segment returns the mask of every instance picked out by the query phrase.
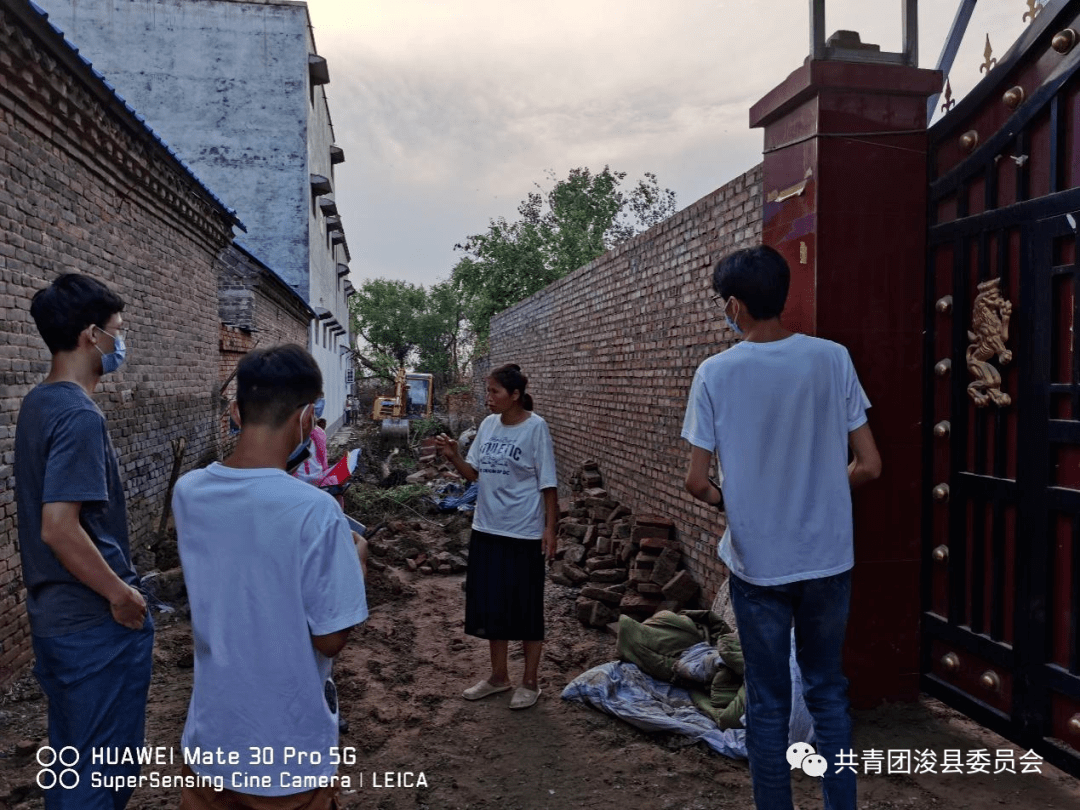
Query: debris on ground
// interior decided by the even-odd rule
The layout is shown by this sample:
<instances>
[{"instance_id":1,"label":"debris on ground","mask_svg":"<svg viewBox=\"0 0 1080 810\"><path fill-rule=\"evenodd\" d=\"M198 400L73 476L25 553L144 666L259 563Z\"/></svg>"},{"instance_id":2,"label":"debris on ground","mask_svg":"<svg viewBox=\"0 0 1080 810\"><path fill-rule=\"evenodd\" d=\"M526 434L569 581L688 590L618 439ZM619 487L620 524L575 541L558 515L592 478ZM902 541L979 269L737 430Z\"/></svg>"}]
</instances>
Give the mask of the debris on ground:
<instances>
[{"instance_id":1,"label":"debris on ground","mask_svg":"<svg viewBox=\"0 0 1080 810\"><path fill-rule=\"evenodd\" d=\"M379 463L390 451L359 422L331 438L331 460L339 458L347 448L362 447L361 468L347 494L346 512L371 528L368 584L369 618L334 661L335 680L348 730L340 739L341 772L352 780L339 797L343 810L591 807L593 810L655 805L658 809L745 808L752 802L747 764L718 756L703 744L690 744L682 734L646 733L595 710L557 698L576 676L615 658L615 642L606 632L582 624L577 617L578 589L550 582L545 592L545 640L539 675L543 693L538 705L524 712L509 712L509 694L474 702L462 700L461 691L486 675L489 665L488 643L463 635L463 571L453 572L455 556L466 564L470 517L458 512L438 513L427 499L435 488L427 484L383 488ZM1080 789L1075 780L1045 764L1039 774L918 774L860 776L860 806L866 810L981 810L992 805L1065 809L1080 803ZM176 540L158 550L157 596L178 609L172 613L156 614L154 670L147 713L146 744L177 752L176 765L142 769L178 776L182 762L179 746L193 680L193 646L188 613L183 608L182 576L172 557ZM932 698L855 713L856 749L1022 751ZM47 741L46 700L28 671L0 693L0 808L42 810L44 793L35 781L41 768L33 754ZM134 793L129 810L171 810L177 806L176 790L145 784ZM797 806L820 806L820 780L793 771L793 789ZM613 539L633 541L635 528L663 529L628 513L611 520ZM411 474L422 467L412 446L393 457L392 468ZM518 679L523 665L521 645L511 644L511 678ZM633 557L626 559L626 579L602 587L646 580L630 580L630 562L641 552L641 534ZM603 488L595 467L585 489ZM359 512L348 499L353 492L367 511ZM589 529L593 514L573 516Z\"/></svg>"}]
</instances>

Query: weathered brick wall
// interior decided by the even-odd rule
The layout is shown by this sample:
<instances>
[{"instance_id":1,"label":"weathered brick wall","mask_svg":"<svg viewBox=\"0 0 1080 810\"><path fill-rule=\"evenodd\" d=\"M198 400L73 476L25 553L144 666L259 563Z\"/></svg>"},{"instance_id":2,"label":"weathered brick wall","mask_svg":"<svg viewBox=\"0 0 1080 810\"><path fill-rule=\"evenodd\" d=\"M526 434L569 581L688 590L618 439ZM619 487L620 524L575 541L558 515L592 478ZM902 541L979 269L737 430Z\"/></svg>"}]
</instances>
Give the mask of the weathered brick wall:
<instances>
[{"instance_id":1,"label":"weathered brick wall","mask_svg":"<svg viewBox=\"0 0 1080 810\"><path fill-rule=\"evenodd\" d=\"M229 402L236 397L235 369L240 360L254 345L256 340L252 332L222 323L220 327L219 358L219 411L218 424L219 446L219 460L228 456L236 446L236 436L229 433Z\"/></svg>"},{"instance_id":2,"label":"weathered brick wall","mask_svg":"<svg viewBox=\"0 0 1080 810\"><path fill-rule=\"evenodd\" d=\"M310 321L314 314L300 296L294 291L275 273L240 245L233 242L220 254L220 269L218 275L218 296L219 316L221 323L256 333L261 348L291 341L306 346Z\"/></svg>"},{"instance_id":3,"label":"weathered brick wall","mask_svg":"<svg viewBox=\"0 0 1080 810\"><path fill-rule=\"evenodd\" d=\"M690 448L679 436L691 380L700 361L730 345L734 337L711 299L711 266L728 251L761 243L761 170L759 165L667 220L492 319L490 355L477 363L475 390L479 393L489 368L516 361L529 378L536 411L550 423L562 486L584 459L598 460L608 491L637 513L663 514L676 521L687 568L703 587L707 605L714 597L722 568L715 555L716 540L722 528L717 511L692 499L682 488Z\"/></svg>"},{"instance_id":4,"label":"weathered brick wall","mask_svg":"<svg viewBox=\"0 0 1080 810\"><path fill-rule=\"evenodd\" d=\"M221 457L226 456L235 445L235 437L229 435L228 402L235 398L236 386L234 371L239 360L254 347L265 348L285 343L307 346L311 314L303 300L269 269L236 243L232 243L221 253L218 282L221 328L219 342L219 446Z\"/></svg>"},{"instance_id":5,"label":"weathered brick wall","mask_svg":"<svg viewBox=\"0 0 1080 810\"><path fill-rule=\"evenodd\" d=\"M0 684L31 660L18 551L12 462L16 419L22 397L47 374L50 356L29 315L30 297L63 271L85 272L107 283L124 298L129 354L123 369L104 378L95 399L105 412L120 459L134 547L145 545L160 518L172 464L171 439L187 437L186 469L198 459L217 453L218 321L216 258L231 236L228 216L183 169L49 31L34 15L6 4L0 7L0 302L0 560Z\"/></svg>"}]
</instances>

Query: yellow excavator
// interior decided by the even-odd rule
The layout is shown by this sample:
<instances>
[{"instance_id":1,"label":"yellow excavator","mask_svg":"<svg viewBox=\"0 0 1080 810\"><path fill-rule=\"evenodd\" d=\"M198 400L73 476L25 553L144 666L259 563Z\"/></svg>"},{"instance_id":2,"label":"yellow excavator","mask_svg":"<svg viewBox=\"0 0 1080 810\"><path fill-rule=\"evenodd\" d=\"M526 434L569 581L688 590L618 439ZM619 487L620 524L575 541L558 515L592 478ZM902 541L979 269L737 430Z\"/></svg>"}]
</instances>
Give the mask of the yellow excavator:
<instances>
[{"instance_id":1,"label":"yellow excavator","mask_svg":"<svg viewBox=\"0 0 1080 810\"><path fill-rule=\"evenodd\" d=\"M407 441L409 432L409 419L430 418L432 414L434 390L433 375L422 373L409 373L402 367L396 372L394 396L376 397L371 418L381 422L381 433L385 438Z\"/></svg>"}]
</instances>

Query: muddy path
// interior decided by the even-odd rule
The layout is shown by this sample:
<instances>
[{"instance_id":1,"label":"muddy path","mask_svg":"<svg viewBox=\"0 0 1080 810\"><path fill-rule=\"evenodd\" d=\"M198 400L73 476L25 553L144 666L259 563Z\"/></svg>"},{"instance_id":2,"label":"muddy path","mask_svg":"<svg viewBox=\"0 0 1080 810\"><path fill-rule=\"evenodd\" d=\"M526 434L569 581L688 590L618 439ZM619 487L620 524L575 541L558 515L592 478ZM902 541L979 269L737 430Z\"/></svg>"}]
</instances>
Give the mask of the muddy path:
<instances>
[{"instance_id":1,"label":"muddy path","mask_svg":"<svg viewBox=\"0 0 1080 810\"><path fill-rule=\"evenodd\" d=\"M371 577L372 618L354 636L334 666L342 707L350 726L340 744L356 758L340 769L352 782L341 794L344 808L403 808L491 809L589 808L601 810L751 808L748 767L672 735L648 735L595 710L559 700L560 691L577 673L614 657L614 639L602 631L583 628L574 616L574 591L553 584L548 586L548 640L541 668L542 697L534 709L509 711L509 692L471 703L460 698L461 691L487 672L487 644L462 635L463 575L425 575L388 567ZM1005 807L1080 808L1080 784L1045 764L1041 774L937 774L862 776L859 807L872 810ZM977 749L1021 751L940 704L930 699L856 714L856 749ZM0 702L0 808L37 810L45 805L34 782L37 770L32 754L45 738L45 703L30 677L14 683ZM190 625L180 614L160 619L148 718L148 744L178 747L192 682ZM175 789L138 788L129 806L135 810L178 807ZM817 781L798 772L794 776L797 807L821 807ZM520 677L521 652L511 647L511 673ZM161 768L163 773L180 772L178 766Z\"/></svg>"}]
</instances>

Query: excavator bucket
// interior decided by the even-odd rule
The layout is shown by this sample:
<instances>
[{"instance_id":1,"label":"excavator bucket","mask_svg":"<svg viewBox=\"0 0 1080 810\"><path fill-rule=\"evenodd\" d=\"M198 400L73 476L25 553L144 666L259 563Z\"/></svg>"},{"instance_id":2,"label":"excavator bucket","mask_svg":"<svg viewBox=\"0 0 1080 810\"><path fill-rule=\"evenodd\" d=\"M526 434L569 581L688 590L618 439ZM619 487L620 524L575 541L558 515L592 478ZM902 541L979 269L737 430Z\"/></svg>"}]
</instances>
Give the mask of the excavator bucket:
<instances>
[{"instance_id":1,"label":"excavator bucket","mask_svg":"<svg viewBox=\"0 0 1080 810\"><path fill-rule=\"evenodd\" d=\"M384 439L405 444L408 442L409 434L409 419L404 419L386 418L382 420L380 433Z\"/></svg>"}]
</instances>

